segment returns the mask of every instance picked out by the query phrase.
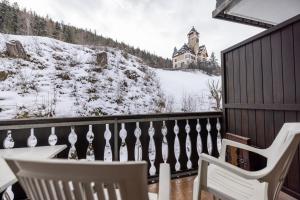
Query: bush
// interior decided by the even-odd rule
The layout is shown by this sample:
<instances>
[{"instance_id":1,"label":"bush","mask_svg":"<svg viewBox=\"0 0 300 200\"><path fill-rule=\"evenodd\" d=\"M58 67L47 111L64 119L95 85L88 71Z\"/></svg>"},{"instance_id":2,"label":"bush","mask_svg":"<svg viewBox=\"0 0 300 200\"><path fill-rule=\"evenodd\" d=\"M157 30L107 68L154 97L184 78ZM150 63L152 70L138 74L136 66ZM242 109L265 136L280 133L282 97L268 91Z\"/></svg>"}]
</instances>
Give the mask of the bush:
<instances>
[{"instance_id":1,"label":"bush","mask_svg":"<svg viewBox=\"0 0 300 200\"><path fill-rule=\"evenodd\" d=\"M62 79L63 80L71 80L71 78L68 72L64 72L56 75L57 77Z\"/></svg>"},{"instance_id":2,"label":"bush","mask_svg":"<svg viewBox=\"0 0 300 200\"><path fill-rule=\"evenodd\" d=\"M8 77L8 73L4 71L0 71L0 81L5 81Z\"/></svg>"}]
</instances>

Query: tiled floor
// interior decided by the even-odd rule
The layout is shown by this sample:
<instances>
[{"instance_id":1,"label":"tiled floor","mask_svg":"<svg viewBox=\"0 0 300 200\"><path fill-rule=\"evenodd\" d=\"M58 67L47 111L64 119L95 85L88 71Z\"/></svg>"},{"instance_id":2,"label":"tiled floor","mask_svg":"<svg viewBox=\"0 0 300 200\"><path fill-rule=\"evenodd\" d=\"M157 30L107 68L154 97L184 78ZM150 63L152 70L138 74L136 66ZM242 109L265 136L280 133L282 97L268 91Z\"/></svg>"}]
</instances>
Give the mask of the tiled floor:
<instances>
[{"instance_id":1,"label":"tiled floor","mask_svg":"<svg viewBox=\"0 0 300 200\"><path fill-rule=\"evenodd\" d=\"M195 177L188 177L186 178L179 179L173 180L171 182L171 200L192 200L192 195L193 181ZM281 193L279 199L277 200L297 200L283 193ZM149 185L149 191L152 192L157 192L158 188L158 184L151 184L153 185ZM203 193L203 195L202 200L211 200L213 199L211 195L208 193Z\"/></svg>"}]
</instances>

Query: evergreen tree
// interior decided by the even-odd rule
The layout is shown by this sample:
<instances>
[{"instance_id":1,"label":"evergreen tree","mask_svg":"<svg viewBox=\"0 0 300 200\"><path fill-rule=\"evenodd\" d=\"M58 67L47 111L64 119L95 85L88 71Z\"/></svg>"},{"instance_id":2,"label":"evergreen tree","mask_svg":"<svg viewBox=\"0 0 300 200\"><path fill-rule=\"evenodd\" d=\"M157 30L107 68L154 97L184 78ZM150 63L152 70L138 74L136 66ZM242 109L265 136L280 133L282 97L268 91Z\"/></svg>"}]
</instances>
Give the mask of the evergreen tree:
<instances>
[{"instance_id":1,"label":"evergreen tree","mask_svg":"<svg viewBox=\"0 0 300 200\"><path fill-rule=\"evenodd\" d=\"M215 53L213 52L212 51L209 61L212 67L217 67L218 65L218 61L216 57L215 58Z\"/></svg>"},{"instance_id":2,"label":"evergreen tree","mask_svg":"<svg viewBox=\"0 0 300 200\"><path fill-rule=\"evenodd\" d=\"M68 26L64 26L63 31L64 40L69 43L72 43L73 41L73 36L71 28Z\"/></svg>"},{"instance_id":3,"label":"evergreen tree","mask_svg":"<svg viewBox=\"0 0 300 200\"><path fill-rule=\"evenodd\" d=\"M85 29L80 29L72 26L66 25L62 22L53 22L49 17L43 18L32 12L24 10L20 10L17 4L11 6L8 0L0 0L0 32L5 33L30 35L47 36L53 37L67 42L72 43L100 45L118 48L126 52L142 58L145 63L146 64L151 66L160 68L165 67L165 68L172 67L172 60L160 57L153 54L128 45L122 42L119 42L110 38L106 38L100 35L97 35L97 31L91 32L93 31Z\"/></svg>"},{"instance_id":4,"label":"evergreen tree","mask_svg":"<svg viewBox=\"0 0 300 200\"><path fill-rule=\"evenodd\" d=\"M11 11L11 29L12 33L17 34L18 32L19 26L18 28L19 23L18 22L19 18L18 20L19 7L17 3L16 2L14 3L13 4Z\"/></svg>"},{"instance_id":5,"label":"evergreen tree","mask_svg":"<svg viewBox=\"0 0 300 200\"><path fill-rule=\"evenodd\" d=\"M54 32L53 33L53 37L56 39L60 39L60 35L61 29L60 24L57 22L55 22Z\"/></svg>"}]
</instances>

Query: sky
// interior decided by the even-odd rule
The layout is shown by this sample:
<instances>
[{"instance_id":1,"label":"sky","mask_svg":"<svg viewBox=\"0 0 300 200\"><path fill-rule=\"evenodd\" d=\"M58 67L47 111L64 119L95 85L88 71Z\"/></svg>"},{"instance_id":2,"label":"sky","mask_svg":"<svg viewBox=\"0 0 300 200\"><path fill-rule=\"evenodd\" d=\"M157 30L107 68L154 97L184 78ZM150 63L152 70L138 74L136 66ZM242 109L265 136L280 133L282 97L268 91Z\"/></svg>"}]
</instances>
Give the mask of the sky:
<instances>
[{"instance_id":1,"label":"sky","mask_svg":"<svg viewBox=\"0 0 300 200\"><path fill-rule=\"evenodd\" d=\"M48 16L57 21L62 21L66 24L70 24L82 28L96 30L98 34L115 39L166 58L171 58L174 47L180 48L185 43L187 43L187 34L193 25L200 34L200 44L205 44L209 54L214 51L219 59L220 57L220 52L225 49L241 41L262 31L263 29L217 19L213 19L211 14L215 7L215 0L71 0L10 0L10 2L17 2L21 8L34 11L38 14L44 16Z\"/></svg>"}]
</instances>

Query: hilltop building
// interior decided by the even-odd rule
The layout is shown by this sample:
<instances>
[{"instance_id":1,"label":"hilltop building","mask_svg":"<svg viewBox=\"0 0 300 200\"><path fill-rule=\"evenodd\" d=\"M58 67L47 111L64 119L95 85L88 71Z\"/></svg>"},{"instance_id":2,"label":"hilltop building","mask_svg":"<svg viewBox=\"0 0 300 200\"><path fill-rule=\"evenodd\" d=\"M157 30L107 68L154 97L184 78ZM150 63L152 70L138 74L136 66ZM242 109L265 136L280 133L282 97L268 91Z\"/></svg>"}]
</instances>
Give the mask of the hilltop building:
<instances>
[{"instance_id":1,"label":"hilltop building","mask_svg":"<svg viewBox=\"0 0 300 200\"><path fill-rule=\"evenodd\" d=\"M188 37L188 43L183 45L178 51L175 46L172 58L173 64L173 68L179 68L186 67L190 64L192 63L196 64L197 62L206 60L208 56L207 51L205 45L203 45L199 46L199 34L196 29L193 26L192 28L187 35Z\"/></svg>"}]
</instances>

